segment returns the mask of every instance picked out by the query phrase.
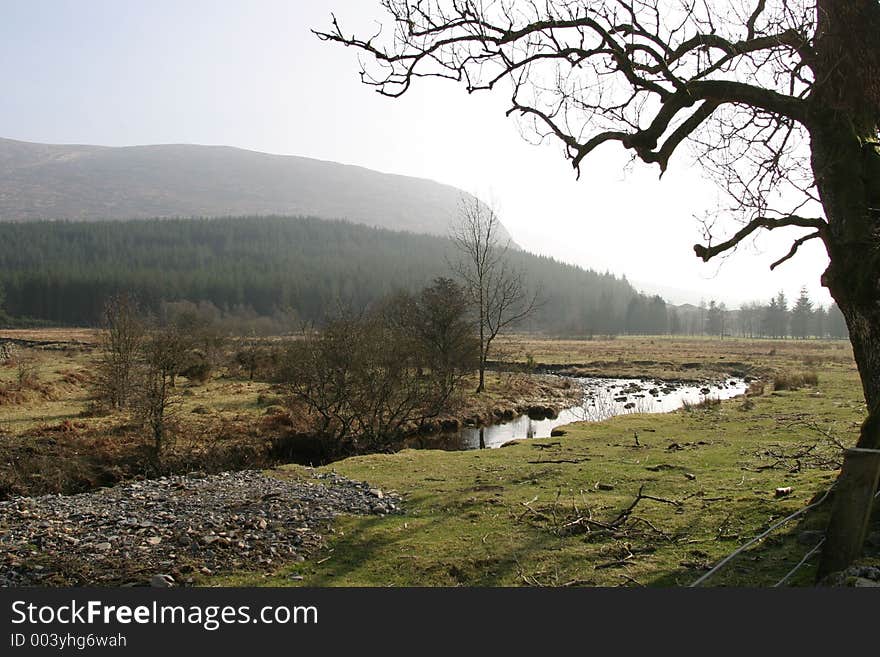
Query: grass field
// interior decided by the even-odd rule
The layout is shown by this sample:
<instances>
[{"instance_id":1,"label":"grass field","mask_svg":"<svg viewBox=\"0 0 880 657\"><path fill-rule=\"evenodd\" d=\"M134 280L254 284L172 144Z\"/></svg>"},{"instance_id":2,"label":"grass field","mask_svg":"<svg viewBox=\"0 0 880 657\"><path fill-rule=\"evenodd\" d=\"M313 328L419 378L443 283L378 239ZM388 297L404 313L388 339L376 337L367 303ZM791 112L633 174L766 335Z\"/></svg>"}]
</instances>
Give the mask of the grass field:
<instances>
[{"instance_id":1,"label":"grass field","mask_svg":"<svg viewBox=\"0 0 880 657\"><path fill-rule=\"evenodd\" d=\"M711 565L780 518L800 508L827 489L837 476L840 446L853 444L865 409L848 346L844 343L635 338L600 342L525 341L537 362L578 363L614 360L617 373L639 367L633 361L663 362L664 371L678 372L685 363L730 361L743 363L770 378L788 373L806 371L818 374L818 385L778 391L769 383L762 394L666 415L628 415L598 424L571 424L563 437L532 441L497 450L453 453L414 451L352 458L331 466L339 473L403 495L406 515L381 518L350 518L340 523L324 551L306 563L272 573L242 574L203 582L207 584L338 586L542 586L681 586L693 582ZM747 551L711 580L710 585L767 586L776 583L812 548L826 519L821 508ZM791 578L794 584L812 583L815 559ZM310 476L305 469L292 466L277 469L278 476ZM619 520L641 491L646 497ZM777 498L777 488L791 488L791 493Z\"/></svg>"},{"instance_id":2,"label":"grass field","mask_svg":"<svg viewBox=\"0 0 880 657\"><path fill-rule=\"evenodd\" d=\"M572 366L582 373L696 379L739 371L761 379L750 396L664 415L628 415L597 424L568 425L563 436L520 443L503 449L466 452L411 450L346 459L324 468L403 496L405 514L379 518L350 517L339 520L322 551L307 561L268 572L247 572L203 579L201 585L411 586L454 585L483 586L550 585L663 586L688 584L737 546L825 491L837 475L841 446L854 444L865 409L848 342L644 337L575 341L515 336L502 342L501 351L509 361ZM15 402L0 403L0 429L5 444L44 440L50 429L66 421L75 427L63 437L87 451L94 442L113 443L123 417L81 418L89 402L87 382L95 351L81 345L67 349L30 350L40 386ZM177 415L188 440L217 446L222 432L260 442L276 428L265 425L265 409L279 400L268 383L250 383L232 371L201 385L183 384ZM826 518L821 509L748 550L710 581L712 585L773 585L811 548ZM522 375L493 375L489 393L481 399L486 408L530 394ZM291 464L271 470L278 477L312 477L317 471ZM12 389L18 372L12 365L0 369L0 383ZM812 582L813 564L808 564L791 581L801 584ZM791 488L790 495L776 496L780 488ZM46 339L63 341L58 333Z\"/></svg>"}]
</instances>

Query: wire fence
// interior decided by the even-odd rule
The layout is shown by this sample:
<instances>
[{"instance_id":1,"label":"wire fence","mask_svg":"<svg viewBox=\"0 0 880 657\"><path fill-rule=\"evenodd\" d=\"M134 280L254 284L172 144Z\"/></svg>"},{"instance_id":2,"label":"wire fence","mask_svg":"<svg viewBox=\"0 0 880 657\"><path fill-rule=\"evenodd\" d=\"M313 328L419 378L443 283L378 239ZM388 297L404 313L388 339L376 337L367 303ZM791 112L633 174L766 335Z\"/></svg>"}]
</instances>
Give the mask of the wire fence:
<instances>
[{"instance_id":1,"label":"wire fence","mask_svg":"<svg viewBox=\"0 0 880 657\"><path fill-rule=\"evenodd\" d=\"M689 587L697 587L717 573L727 564L750 547L767 537L774 531L791 521L803 515L824 503L834 489L836 485L836 483L829 488L819 500L789 515L772 525L766 530L754 538L742 545L716 564L715 566L692 583ZM788 577L794 574L792 571Z\"/></svg>"},{"instance_id":2,"label":"wire fence","mask_svg":"<svg viewBox=\"0 0 880 657\"><path fill-rule=\"evenodd\" d=\"M818 507L825 502L837 485L836 481L823 495L819 500L793 513L774 524L765 531L738 548L720 561L712 568L692 583L689 587L698 587L718 572L726 565L750 547L767 537L778 528ZM798 571L808 563L809 559L817 553L827 540L823 537L785 576L772 586L780 587L790 580ZM874 500L880 500L880 489L874 494Z\"/></svg>"}]
</instances>

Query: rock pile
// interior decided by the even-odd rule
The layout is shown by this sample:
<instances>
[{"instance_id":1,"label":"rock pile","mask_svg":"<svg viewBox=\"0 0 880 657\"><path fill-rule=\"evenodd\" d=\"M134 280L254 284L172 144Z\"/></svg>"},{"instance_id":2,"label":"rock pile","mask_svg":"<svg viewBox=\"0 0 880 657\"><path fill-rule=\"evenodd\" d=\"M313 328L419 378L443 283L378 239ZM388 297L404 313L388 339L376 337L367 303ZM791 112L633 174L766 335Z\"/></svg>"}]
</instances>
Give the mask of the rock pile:
<instances>
[{"instance_id":1,"label":"rock pile","mask_svg":"<svg viewBox=\"0 0 880 657\"><path fill-rule=\"evenodd\" d=\"M207 476L201 473L132 482L80 495L14 499L0 503L0 586L129 585L148 584L156 575L169 575L183 584L197 573L205 575L239 569L263 568L270 570L285 562L300 560L321 544L333 518L341 514L386 514L399 512L399 499L365 484L333 474L315 474L317 481L278 479L255 470Z\"/></svg>"}]
</instances>

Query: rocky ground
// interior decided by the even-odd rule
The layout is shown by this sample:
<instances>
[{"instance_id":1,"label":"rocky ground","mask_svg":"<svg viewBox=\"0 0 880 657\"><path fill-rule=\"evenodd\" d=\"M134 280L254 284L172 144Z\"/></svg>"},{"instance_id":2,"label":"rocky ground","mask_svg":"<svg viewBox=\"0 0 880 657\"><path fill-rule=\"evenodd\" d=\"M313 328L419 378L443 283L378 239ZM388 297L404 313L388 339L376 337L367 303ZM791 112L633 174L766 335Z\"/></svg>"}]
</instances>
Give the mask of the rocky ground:
<instances>
[{"instance_id":1,"label":"rocky ground","mask_svg":"<svg viewBox=\"0 0 880 657\"><path fill-rule=\"evenodd\" d=\"M333 518L341 514L387 514L399 512L399 498L335 474L315 474L315 480L279 479L254 470L207 476L201 473L130 482L90 493L66 496L21 497L0 503L0 586L131 585L185 585L198 576L244 568L274 570L280 563L303 560L312 550L320 546Z\"/></svg>"}]
</instances>

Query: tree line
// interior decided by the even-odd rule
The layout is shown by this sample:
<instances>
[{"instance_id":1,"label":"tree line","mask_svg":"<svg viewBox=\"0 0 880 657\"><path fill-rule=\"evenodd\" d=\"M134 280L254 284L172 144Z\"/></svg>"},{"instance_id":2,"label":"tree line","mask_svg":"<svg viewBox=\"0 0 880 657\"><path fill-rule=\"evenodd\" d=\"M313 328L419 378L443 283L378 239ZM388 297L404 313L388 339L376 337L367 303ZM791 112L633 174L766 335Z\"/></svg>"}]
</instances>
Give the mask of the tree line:
<instances>
[{"instance_id":1,"label":"tree line","mask_svg":"<svg viewBox=\"0 0 880 657\"><path fill-rule=\"evenodd\" d=\"M737 309L728 309L724 303L713 299L696 307L678 310L679 332L693 335L736 336L748 338L823 338L848 339L847 323L837 304L833 303L826 307L812 301L806 288L801 289L796 299L791 303L784 291L780 291L767 301L755 301L743 304Z\"/></svg>"},{"instance_id":2,"label":"tree line","mask_svg":"<svg viewBox=\"0 0 880 657\"><path fill-rule=\"evenodd\" d=\"M159 313L162 303L186 301L214 306L215 311L241 327L258 322L277 333L286 319L290 331L300 322L326 323L340 307L365 308L397 290L416 292L447 272L458 251L452 239L373 228L344 222L298 217L232 217L212 219L177 219L129 221L0 223L0 286L6 294L4 309L11 316L68 325L99 326L106 300L120 293L131 293L146 312ZM622 278L563 263L512 248L506 259L530 287L543 289L543 304L520 325L523 330L573 335L645 332L649 320L644 313L630 312L631 304L653 303Z\"/></svg>"}]
</instances>

